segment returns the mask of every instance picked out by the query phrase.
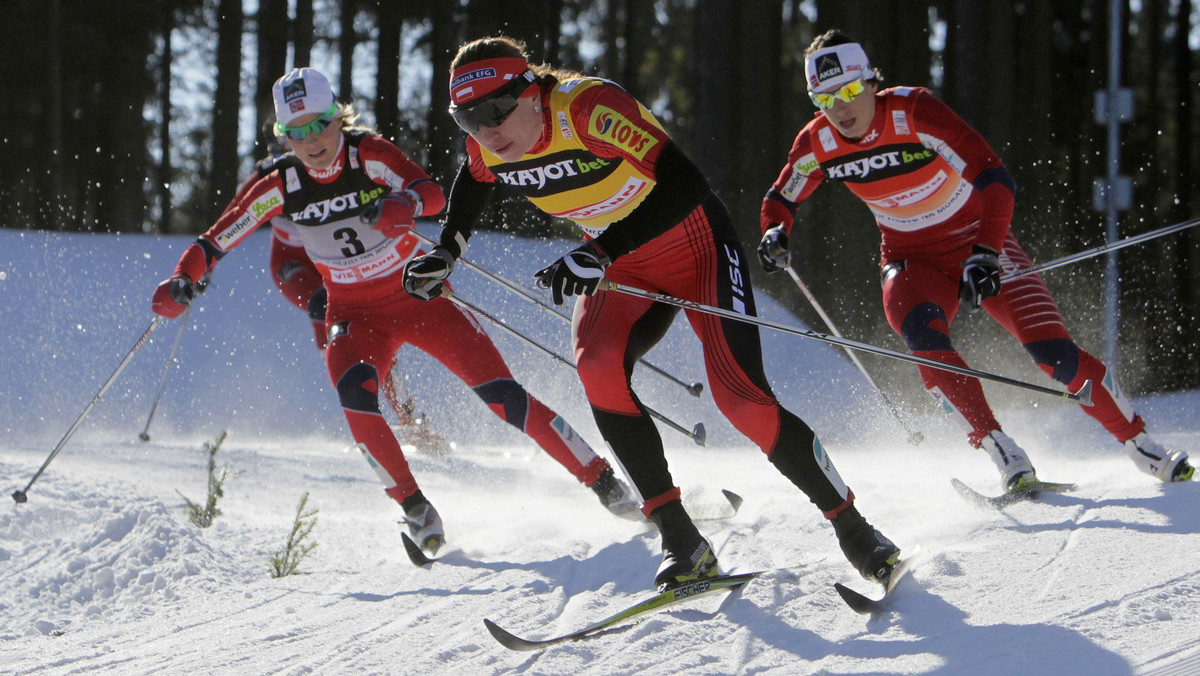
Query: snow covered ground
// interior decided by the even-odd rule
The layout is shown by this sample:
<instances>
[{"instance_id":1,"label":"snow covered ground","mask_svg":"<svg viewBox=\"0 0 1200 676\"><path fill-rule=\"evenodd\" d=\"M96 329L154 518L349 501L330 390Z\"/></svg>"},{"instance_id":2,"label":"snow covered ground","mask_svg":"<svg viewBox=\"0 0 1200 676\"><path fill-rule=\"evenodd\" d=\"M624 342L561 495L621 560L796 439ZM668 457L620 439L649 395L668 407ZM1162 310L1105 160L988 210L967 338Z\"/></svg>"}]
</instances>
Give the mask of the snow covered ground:
<instances>
[{"instance_id":1,"label":"snow covered ground","mask_svg":"<svg viewBox=\"0 0 1200 676\"><path fill-rule=\"evenodd\" d=\"M0 506L0 673L711 674L1180 674L1200 672L1200 571L1198 485L1163 486L1135 471L1119 446L1076 408L1032 393L999 412L1009 432L1027 447L1045 478L1079 482L1079 491L995 512L969 507L950 488L952 475L991 493L998 488L992 465L945 420L915 406L926 442L915 447L847 362L822 343L770 332L763 334L766 364L781 399L816 427L867 516L904 548L921 547L922 562L888 614L870 620L847 610L831 588L834 581L869 590L843 560L830 529L813 507L720 418L711 404L648 372L634 378L647 403L689 428L703 420L710 440L705 448L663 429L677 482L712 494L725 487L746 498L734 519L700 524L720 550L723 569L773 571L731 596L704 599L587 640L532 653L509 652L484 629L485 617L521 636L539 638L579 628L649 594L659 543L649 529L611 517L554 462L497 420L458 382L421 354L401 350L410 389L435 425L459 446L450 457L409 453L415 474L444 517L454 550L429 570L412 567L400 546L399 513L351 442L303 316L278 296L265 273L267 233L259 233L219 266L213 286L193 312L147 442L139 441L178 322L159 329L29 492L27 504ZM152 318L147 303L153 285L168 273L188 238L0 232L0 320L7 342L0 354L0 489L22 489ZM602 448L573 373L493 327L492 333L520 380ZM458 292L566 355L566 326L466 269L455 274ZM1200 393L1182 393L1137 401L1160 440L1183 449L1200 449ZM494 235L473 239L471 258L523 283L564 245L528 243ZM214 527L199 530L182 513L183 497L204 498L206 457L200 446L223 430L230 432L216 459L232 470ZM269 558L282 548L300 498L319 511L314 551L295 576L271 578ZM702 380L695 341L681 321L648 359L686 380ZM773 303L764 302L765 317L793 322Z\"/></svg>"}]
</instances>

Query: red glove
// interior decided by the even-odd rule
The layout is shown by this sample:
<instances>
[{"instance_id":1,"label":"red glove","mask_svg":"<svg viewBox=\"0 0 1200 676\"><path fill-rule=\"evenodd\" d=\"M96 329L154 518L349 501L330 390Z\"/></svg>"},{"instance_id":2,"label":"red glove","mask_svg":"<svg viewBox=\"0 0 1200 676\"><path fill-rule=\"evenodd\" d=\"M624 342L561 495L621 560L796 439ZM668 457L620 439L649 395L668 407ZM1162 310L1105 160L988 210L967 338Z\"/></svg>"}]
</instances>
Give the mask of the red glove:
<instances>
[{"instance_id":1,"label":"red glove","mask_svg":"<svg viewBox=\"0 0 1200 676\"><path fill-rule=\"evenodd\" d=\"M380 199L362 212L359 219L363 222L367 223L387 237L393 239L398 239L406 235L415 223L415 204L405 195L397 193Z\"/></svg>"},{"instance_id":2,"label":"red glove","mask_svg":"<svg viewBox=\"0 0 1200 676\"><path fill-rule=\"evenodd\" d=\"M175 276L158 283L152 298L152 308L155 313L167 318L175 318L181 315L196 295L196 286L189 278L182 276Z\"/></svg>"}]
</instances>

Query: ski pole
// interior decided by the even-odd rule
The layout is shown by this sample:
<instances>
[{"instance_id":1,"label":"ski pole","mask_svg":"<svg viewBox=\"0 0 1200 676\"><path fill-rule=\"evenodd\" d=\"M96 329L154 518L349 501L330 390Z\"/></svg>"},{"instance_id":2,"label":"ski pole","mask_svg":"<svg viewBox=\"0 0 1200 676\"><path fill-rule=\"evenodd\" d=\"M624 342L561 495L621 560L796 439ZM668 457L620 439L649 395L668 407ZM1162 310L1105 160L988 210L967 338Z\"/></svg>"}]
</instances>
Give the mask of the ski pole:
<instances>
[{"instance_id":1,"label":"ski pole","mask_svg":"<svg viewBox=\"0 0 1200 676\"><path fill-rule=\"evenodd\" d=\"M138 436L140 440L145 442L150 440L148 430L164 391L167 378L175 359L175 355L180 343L188 319L190 315L190 307L187 307L180 319L179 328L174 342L170 350L162 376L151 408L144 429Z\"/></svg>"},{"instance_id":2,"label":"ski pole","mask_svg":"<svg viewBox=\"0 0 1200 676\"><path fill-rule=\"evenodd\" d=\"M1188 229L1200 224L1200 217L1138 235L1125 238L1109 244L1103 245L1028 268L1007 273L1001 276L1002 282L1028 275L1053 269L1113 251L1177 232Z\"/></svg>"},{"instance_id":3,"label":"ski pole","mask_svg":"<svg viewBox=\"0 0 1200 676\"><path fill-rule=\"evenodd\" d=\"M18 504L27 502L27 492L61 450L80 425L83 420L130 362L135 353L139 350L148 339L150 335L166 318L157 314L144 332L90 402L85 408L55 447L41 466L23 489L15 491L11 496Z\"/></svg>"},{"instance_id":4,"label":"ski pole","mask_svg":"<svg viewBox=\"0 0 1200 676\"><path fill-rule=\"evenodd\" d=\"M883 390L873 379L853 350L843 346L844 352L871 386L873 387L898 423L908 434L908 443L918 446L924 439L923 433L912 428ZM819 303L816 298L789 263L784 268L833 335L838 338L843 338L843 336Z\"/></svg>"},{"instance_id":5,"label":"ski pole","mask_svg":"<svg viewBox=\"0 0 1200 676\"><path fill-rule=\"evenodd\" d=\"M1088 379L1076 393L1066 392L986 372L939 362L929 359L843 338L838 338L719 308L662 294L650 292L604 280L600 282L599 288L623 293L695 311L701 312L837 345L972 377L997 382L1076 401L1085 406L1092 406L1091 395L1092 382Z\"/></svg>"},{"instance_id":6,"label":"ski pole","mask_svg":"<svg viewBox=\"0 0 1200 676\"><path fill-rule=\"evenodd\" d=\"M520 296L524 299L544 309L559 319L570 324L571 318L562 314L553 307L547 304L535 294L498 274L493 272L474 263L464 257L460 257L458 261L480 274L488 278ZM703 391L704 385L700 382L687 383L659 367L644 359L639 359L639 363L650 370L682 387L692 396L699 397ZM436 245L432 240L414 229L414 233L427 244Z\"/></svg>"},{"instance_id":7,"label":"ski pole","mask_svg":"<svg viewBox=\"0 0 1200 676\"><path fill-rule=\"evenodd\" d=\"M565 365L576 370L578 365L537 342L471 303L460 298L443 285L443 290L441 295L457 305L483 317L494 324ZM706 432L702 422L698 422L691 431L647 406L643 405L648 414L675 430L691 438L697 445L705 446Z\"/></svg>"}]
</instances>

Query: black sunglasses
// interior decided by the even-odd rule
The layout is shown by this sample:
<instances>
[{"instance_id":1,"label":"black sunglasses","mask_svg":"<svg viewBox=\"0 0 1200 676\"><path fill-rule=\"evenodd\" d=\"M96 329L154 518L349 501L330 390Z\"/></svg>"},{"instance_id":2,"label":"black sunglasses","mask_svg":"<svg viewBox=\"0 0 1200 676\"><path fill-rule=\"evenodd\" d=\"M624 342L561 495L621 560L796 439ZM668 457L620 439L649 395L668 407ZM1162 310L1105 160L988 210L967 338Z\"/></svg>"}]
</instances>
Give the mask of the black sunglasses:
<instances>
[{"instance_id":1,"label":"black sunglasses","mask_svg":"<svg viewBox=\"0 0 1200 676\"><path fill-rule=\"evenodd\" d=\"M530 70L485 97L462 106L450 105L449 111L458 126L469 134L476 134L481 127L496 128L505 121L517 107L520 95L532 84L534 77Z\"/></svg>"}]
</instances>

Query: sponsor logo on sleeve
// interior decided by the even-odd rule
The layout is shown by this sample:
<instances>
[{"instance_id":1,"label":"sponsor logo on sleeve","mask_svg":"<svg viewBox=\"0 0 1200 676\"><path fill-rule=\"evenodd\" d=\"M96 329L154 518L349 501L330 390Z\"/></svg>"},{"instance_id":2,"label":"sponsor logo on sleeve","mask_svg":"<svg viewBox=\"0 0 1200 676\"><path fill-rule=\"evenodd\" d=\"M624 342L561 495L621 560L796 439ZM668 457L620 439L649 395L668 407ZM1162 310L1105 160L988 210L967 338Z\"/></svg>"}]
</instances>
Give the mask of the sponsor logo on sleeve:
<instances>
[{"instance_id":1,"label":"sponsor logo on sleeve","mask_svg":"<svg viewBox=\"0 0 1200 676\"><path fill-rule=\"evenodd\" d=\"M622 114L606 106L596 106L589 119L588 127L592 134L627 152L640 160L644 159L646 154L658 144L658 140L646 129L632 122Z\"/></svg>"}]
</instances>

